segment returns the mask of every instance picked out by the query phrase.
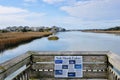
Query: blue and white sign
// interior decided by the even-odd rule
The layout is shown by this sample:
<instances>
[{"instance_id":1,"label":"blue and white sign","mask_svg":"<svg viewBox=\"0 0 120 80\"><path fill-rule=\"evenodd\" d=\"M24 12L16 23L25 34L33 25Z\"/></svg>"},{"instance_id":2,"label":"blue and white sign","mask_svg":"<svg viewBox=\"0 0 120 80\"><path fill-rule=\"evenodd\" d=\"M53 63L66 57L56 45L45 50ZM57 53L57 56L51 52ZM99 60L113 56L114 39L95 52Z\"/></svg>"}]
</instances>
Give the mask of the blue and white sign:
<instances>
[{"instance_id":1,"label":"blue and white sign","mask_svg":"<svg viewBox=\"0 0 120 80\"><path fill-rule=\"evenodd\" d=\"M54 76L57 78L78 78L83 77L83 61L82 56L55 56L54 61L55 64L54 69Z\"/></svg>"}]
</instances>

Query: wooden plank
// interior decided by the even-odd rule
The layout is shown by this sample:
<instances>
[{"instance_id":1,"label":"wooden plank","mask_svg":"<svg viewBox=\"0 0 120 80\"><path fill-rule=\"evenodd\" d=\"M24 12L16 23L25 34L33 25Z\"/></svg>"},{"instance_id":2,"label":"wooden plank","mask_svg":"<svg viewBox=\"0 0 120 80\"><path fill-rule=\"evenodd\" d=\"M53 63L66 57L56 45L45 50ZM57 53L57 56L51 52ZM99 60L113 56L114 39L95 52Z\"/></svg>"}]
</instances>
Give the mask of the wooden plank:
<instances>
[{"instance_id":1,"label":"wooden plank","mask_svg":"<svg viewBox=\"0 0 120 80\"><path fill-rule=\"evenodd\" d=\"M48 51L49 52L45 51L41 52L43 51L40 52L33 52L33 55L42 56L80 56L81 55L82 56L87 55L91 56L89 55L103 56L101 55L105 56L107 56L105 55L109 53L109 51L50 51L52 52Z\"/></svg>"},{"instance_id":2,"label":"wooden plank","mask_svg":"<svg viewBox=\"0 0 120 80\"><path fill-rule=\"evenodd\" d=\"M107 62L107 56L91 56L87 55L89 56L83 56L83 61L86 62Z\"/></svg>"},{"instance_id":3,"label":"wooden plank","mask_svg":"<svg viewBox=\"0 0 120 80\"><path fill-rule=\"evenodd\" d=\"M83 77L80 79L107 79L107 73L105 72L83 72ZM34 73L33 71L31 77L34 78L54 78L54 72L46 71L35 71ZM63 79L64 79L64 78L63 77Z\"/></svg>"},{"instance_id":4,"label":"wooden plank","mask_svg":"<svg viewBox=\"0 0 120 80\"><path fill-rule=\"evenodd\" d=\"M54 72L46 71L47 72L43 71L32 71L32 74L30 74L30 78L33 78L31 79L36 78L40 78L38 79L43 78L54 78Z\"/></svg>"},{"instance_id":5,"label":"wooden plank","mask_svg":"<svg viewBox=\"0 0 120 80\"><path fill-rule=\"evenodd\" d=\"M39 78L41 79L37 78L39 79L29 79L32 80L108 80L106 79L65 79L53 78Z\"/></svg>"},{"instance_id":6,"label":"wooden plank","mask_svg":"<svg viewBox=\"0 0 120 80\"><path fill-rule=\"evenodd\" d=\"M106 70L107 68L107 64L83 64L83 70ZM54 64L40 64L36 63L38 64L34 63L32 66L33 69L54 69Z\"/></svg>"},{"instance_id":7,"label":"wooden plank","mask_svg":"<svg viewBox=\"0 0 120 80\"><path fill-rule=\"evenodd\" d=\"M83 78L96 79L94 78L101 79L107 79L107 73L105 72L83 72Z\"/></svg>"},{"instance_id":8,"label":"wooden plank","mask_svg":"<svg viewBox=\"0 0 120 80\"><path fill-rule=\"evenodd\" d=\"M32 69L54 69L54 64L35 64L35 62L32 66Z\"/></svg>"},{"instance_id":9,"label":"wooden plank","mask_svg":"<svg viewBox=\"0 0 120 80\"><path fill-rule=\"evenodd\" d=\"M83 56L83 61L86 62L107 62L107 56ZM43 62L44 61L45 62L50 61L54 61L54 56L39 56L41 55L35 56L33 54L33 59L32 57L34 63L35 62Z\"/></svg>"},{"instance_id":10,"label":"wooden plank","mask_svg":"<svg viewBox=\"0 0 120 80\"><path fill-rule=\"evenodd\" d=\"M83 64L83 70L106 70L107 68L107 64Z\"/></svg>"},{"instance_id":11,"label":"wooden plank","mask_svg":"<svg viewBox=\"0 0 120 80\"><path fill-rule=\"evenodd\" d=\"M39 78L41 79L37 78L39 79L29 79L32 80L108 80L106 79L78 79L80 78L76 79L65 79L53 78Z\"/></svg>"},{"instance_id":12,"label":"wooden plank","mask_svg":"<svg viewBox=\"0 0 120 80\"><path fill-rule=\"evenodd\" d=\"M34 56L33 54L32 58L33 62L45 62L50 61L54 61L54 56Z\"/></svg>"}]
</instances>

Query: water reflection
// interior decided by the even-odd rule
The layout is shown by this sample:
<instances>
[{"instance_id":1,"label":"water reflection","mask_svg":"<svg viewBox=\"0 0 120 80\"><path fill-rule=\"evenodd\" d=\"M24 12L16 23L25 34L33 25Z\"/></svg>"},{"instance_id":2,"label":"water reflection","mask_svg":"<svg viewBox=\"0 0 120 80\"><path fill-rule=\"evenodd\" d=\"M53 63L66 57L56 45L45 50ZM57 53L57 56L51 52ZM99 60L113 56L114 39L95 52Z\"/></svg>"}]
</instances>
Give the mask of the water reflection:
<instances>
[{"instance_id":1,"label":"water reflection","mask_svg":"<svg viewBox=\"0 0 120 80\"><path fill-rule=\"evenodd\" d=\"M0 63L10 59L17 56L21 54L23 54L28 51L111 51L120 55L120 36L116 36L113 34L97 33L93 33L77 32L63 32L56 35L60 38L60 39L56 41L50 41L46 38L37 39L27 44L21 45L15 48L11 49L5 51L0 54Z\"/></svg>"}]
</instances>

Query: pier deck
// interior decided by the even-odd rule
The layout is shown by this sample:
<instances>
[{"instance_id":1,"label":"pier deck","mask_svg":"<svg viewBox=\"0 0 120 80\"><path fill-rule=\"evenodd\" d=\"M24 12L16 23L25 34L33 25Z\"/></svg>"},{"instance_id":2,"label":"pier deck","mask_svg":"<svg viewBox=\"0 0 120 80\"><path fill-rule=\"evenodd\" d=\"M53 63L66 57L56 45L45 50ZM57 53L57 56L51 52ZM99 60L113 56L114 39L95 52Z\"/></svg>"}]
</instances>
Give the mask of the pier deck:
<instances>
[{"instance_id":1,"label":"pier deck","mask_svg":"<svg viewBox=\"0 0 120 80\"><path fill-rule=\"evenodd\" d=\"M19 56L15 58L5 62L1 64L0 65L0 80L35 80L120 80L120 56L117 55L108 51L69 51L51 52L30 52L30 51L26 53ZM62 77L56 78L55 75L55 56L82 56L82 77L73 78L69 77Z\"/></svg>"}]
</instances>

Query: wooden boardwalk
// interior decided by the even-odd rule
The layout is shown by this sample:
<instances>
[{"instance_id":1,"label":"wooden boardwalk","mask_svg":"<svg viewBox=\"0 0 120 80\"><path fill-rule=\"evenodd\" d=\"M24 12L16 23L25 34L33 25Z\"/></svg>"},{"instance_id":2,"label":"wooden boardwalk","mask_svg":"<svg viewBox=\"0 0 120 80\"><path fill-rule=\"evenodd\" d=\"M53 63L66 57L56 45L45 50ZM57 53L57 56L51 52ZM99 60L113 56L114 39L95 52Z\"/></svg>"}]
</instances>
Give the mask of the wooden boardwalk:
<instances>
[{"instance_id":1,"label":"wooden boardwalk","mask_svg":"<svg viewBox=\"0 0 120 80\"><path fill-rule=\"evenodd\" d=\"M0 80L3 80L20 68L24 66L25 66L25 69L14 76L13 76L12 80L120 80L120 56L117 55L108 51L61 51L59 52L28 52L25 54L19 56L15 58L5 62L5 63L0 64ZM57 56L82 56L83 58L83 77L79 78L73 78L75 79L69 78L55 78L54 75L54 57Z\"/></svg>"}]
</instances>

